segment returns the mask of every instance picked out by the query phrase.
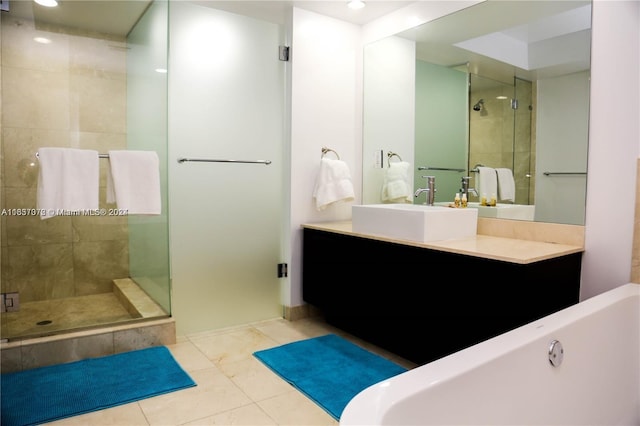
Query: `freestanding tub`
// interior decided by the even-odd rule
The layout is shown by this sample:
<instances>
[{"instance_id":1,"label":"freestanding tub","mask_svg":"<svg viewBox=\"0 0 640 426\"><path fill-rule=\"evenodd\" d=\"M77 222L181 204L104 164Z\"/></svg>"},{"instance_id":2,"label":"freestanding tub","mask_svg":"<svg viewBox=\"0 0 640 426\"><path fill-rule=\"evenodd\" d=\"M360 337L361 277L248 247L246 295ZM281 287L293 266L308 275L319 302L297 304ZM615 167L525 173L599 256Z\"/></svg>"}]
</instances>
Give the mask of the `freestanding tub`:
<instances>
[{"instance_id":1,"label":"freestanding tub","mask_svg":"<svg viewBox=\"0 0 640 426\"><path fill-rule=\"evenodd\" d=\"M629 283L613 289L531 323L369 387L354 397L345 408L340 420L341 425L609 425L640 425L640 285ZM424 341L415 344L438 344L424 335Z\"/></svg>"}]
</instances>

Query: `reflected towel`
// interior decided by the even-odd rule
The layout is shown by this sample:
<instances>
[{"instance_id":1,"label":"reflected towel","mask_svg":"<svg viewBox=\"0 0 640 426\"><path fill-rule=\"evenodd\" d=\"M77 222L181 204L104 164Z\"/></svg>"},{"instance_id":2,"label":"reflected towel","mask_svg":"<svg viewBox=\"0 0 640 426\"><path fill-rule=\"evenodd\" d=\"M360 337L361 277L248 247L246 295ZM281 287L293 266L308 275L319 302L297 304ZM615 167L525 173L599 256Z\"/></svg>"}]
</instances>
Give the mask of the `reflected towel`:
<instances>
[{"instance_id":1,"label":"reflected towel","mask_svg":"<svg viewBox=\"0 0 640 426\"><path fill-rule=\"evenodd\" d=\"M496 169L489 167L484 167L478 166L478 173L476 179L476 189L480 197L484 196L488 199L493 195L497 195L497 178Z\"/></svg>"},{"instance_id":2,"label":"reflected towel","mask_svg":"<svg viewBox=\"0 0 640 426\"><path fill-rule=\"evenodd\" d=\"M56 216L60 210L77 212L83 210L97 210L99 206L99 159L97 151L68 148L40 148L38 152L39 162L39 172L37 188L37 207L41 212L41 220Z\"/></svg>"},{"instance_id":3,"label":"reflected towel","mask_svg":"<svg viewBox=\"0 0 640 426\"><path fill-rule=\"evenodd\" d=\"M410 163L403 161L398 161L389 164L384 177L381 198L383 202L393 203L404 202L412 202L412 195L409 177Z\"/></svg>"},{"instance_id":4,"label":"reflected towel","mask_svg":"<svg viewBox=\"0 0 640 426\"><path fill-rule=\"evenodd\" d=\"M109 159L110 167L107 174L107 203L115 202L119 210L126 210L128 214L134 214L157 215L161 213L160 177L159 170L159 159L157 153L152 151L109 151Z\"/></svg>"},{"instance_id":5,"label":"reflected towel","mask_svg":"<svg viewBox=\"0 0 640 426\"><path fill-rule=\"evenodd\" d=\"M515 202L515 183L513 175L512 170L508 168L496 168L497 179L498 187L498 200L503 201Z\"/></svg>"},{"instance_id":6,"label":"reflected towel","mask_svg":"<svg viewBox=\"0 0 640 426\"><path fill-rule=\"evenodd\" d=\"M328 206L339 201L354 201L355 195L350 173L347 164L341 160L322 158L318 175L313 193L313 198L315 198L317 210L323 210Z\"/></svg>"}]
</instances>

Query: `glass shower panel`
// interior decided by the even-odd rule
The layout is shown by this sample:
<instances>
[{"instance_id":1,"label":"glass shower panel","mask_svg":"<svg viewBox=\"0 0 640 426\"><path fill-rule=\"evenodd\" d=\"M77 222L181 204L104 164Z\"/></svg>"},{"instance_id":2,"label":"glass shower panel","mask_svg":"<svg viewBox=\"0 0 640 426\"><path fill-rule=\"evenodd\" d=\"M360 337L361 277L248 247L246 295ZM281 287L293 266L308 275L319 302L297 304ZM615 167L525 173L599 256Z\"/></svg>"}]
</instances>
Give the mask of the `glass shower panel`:
<instances>
[{"instance_id":1,"label":"glass shower panel","mask_svg":"<svg viewBox=\"0 0 640 426\"><path fill-rule=\"evenodd\" d=\"M42 147L89 149L104 153L110 150L151 149L166 153L166 119L162 110L166 105L166 87L156 86L151 91L154 96L142 96L137 104L128 105L130 89L152 81L129 73L142 63L132 56L142 45L166 54L166 11L154 28L164 28L164 38L143 37L133 47L128 45L127 35L136 22L145 23L147 3L133 1L111 2L76 1L62 3L58 9L43 8L33 2L19 1L9 3L9 11L1 13L2 155L0 194L2 208L35 210L39 164L34 154ZM19 307L0 315L3 338L19 338L61 333L65 331L141 320L122 300L113 283L130 278L130 269L137 261L130 249L130 239L135 220L125 216L61 215L43 220L36 214L1 216L1 292L19 294ZM106 202L106 175L110 160L100 159L99 208L112 210L117 205ZM145 244L162 252L165 276L168 263L168 246L152 241ZM146 122L134 123L143 116L129 113L137 111L153 113L154 117ZM169 290L166 285L158 302L167 305ZM141 134L149 132L153 144L142 143ZM110 13L119 16L117 20L104 19ZM164 229L165 241L167 233L165 217Z\"/></svg>"},{"instance_id":2,"label":"glass shower panel","mask_svg":"<svg viewBox=\"0 0 640 426\"><path fill-rule=\"evenodd\" d=\"M281 253L281 231L283 212L283 123L285 62L278 61L278 46L285 37L280 25L218 10L190 2L171 2L170 7L170 137L169 147L171 246L171 268L173 293L172 310L179 319L177 332L214 329L282 316L279 282L276 272ZM177 162L184 157L192 159L236 160L248 161L267 160L272 164L213 162Z\"/></svg>"},{"instance_id":3,"label":"glass shower panel","mask_svg":"<svg viewBox=\"0 0 640 426\"><path fill-rule=\"evenodd\" d=\"M516 188L516 193L515 204L521 204L530 205L534 204L535 178L535 147L534 140L532 136L533 122L533 99L532 82L515 77L515 94L514 96L517 101L517 107L514 111L515 118L514 123L514 148L513 169Z\"/></svg>"},{"instance_id":4,"label":"glass shower panel","mask_svg":"<svg viewBox=\"0 0 640 426\"><path fill-rule=\"evenodd\" d=\"M541 79L537 80L536 137L536 198L535 221L574 224L584 224L584 211L574 206L585 206L586 200L585 183L587 175L585 167L587 160L590 73L586 71Z\"/></svg>"},{"instance_id":5,"label":"glass shower panel","mask_svg":"<svg viewBox=\"0 0 640 426\"><path fill-rule=\"evenodd\" d=\"M128 216L129 237L129 259L130 277L164 309L167 313L171 312L170 301L169 252L168 229L168 183L167 158L168 154L167 109L167 90L168 2L156 0L147 9L145 13L128 35L127 69L127 145L129 150L149 150L157 152L160 162L160 168L162 203L162 213L158 216Z\"/></svg>"}]
</instances>

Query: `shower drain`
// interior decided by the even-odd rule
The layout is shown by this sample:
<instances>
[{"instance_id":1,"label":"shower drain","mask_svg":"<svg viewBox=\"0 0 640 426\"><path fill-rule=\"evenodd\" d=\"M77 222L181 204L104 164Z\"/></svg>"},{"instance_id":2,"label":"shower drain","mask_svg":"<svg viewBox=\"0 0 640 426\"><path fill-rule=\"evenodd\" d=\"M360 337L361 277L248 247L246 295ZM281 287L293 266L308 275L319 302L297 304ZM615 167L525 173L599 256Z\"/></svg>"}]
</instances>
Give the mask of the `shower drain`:
<instances>
[{"instance_id":1,"label":"shower drain","mask_svg":"<svg viewBox=\"0 0 640 426\"><path fill-rule=\"evenodd\" d=\"M50 320L42 320L44 321L40 321L35 324L39 325L48 325L52 323L52 321Z\"/></svg>"}]
</instances>

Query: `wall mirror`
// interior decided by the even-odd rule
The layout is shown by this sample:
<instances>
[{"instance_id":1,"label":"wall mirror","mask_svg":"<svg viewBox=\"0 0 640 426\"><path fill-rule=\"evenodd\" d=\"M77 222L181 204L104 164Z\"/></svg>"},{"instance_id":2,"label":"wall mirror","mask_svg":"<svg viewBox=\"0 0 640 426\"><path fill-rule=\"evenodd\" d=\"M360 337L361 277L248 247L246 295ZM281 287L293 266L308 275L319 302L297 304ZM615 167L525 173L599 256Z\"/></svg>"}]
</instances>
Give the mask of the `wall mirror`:
<instances>
[{"instance_id":1,"label":"wall mirror","mask_svg":"<svg viewBox=\"0 0 640 426\"><path fill-rule=\"evenodd\" d=\"M591 30L591 1L495 1L489 0L367 45L364 50L363 151L363 203L401 202L424 203L424 197L414 198L414 190L425 187L425 176L436 176L437 203L450 203L461 187L462 178L468 175L471 189L480 189L478 166L509 170L512 175L510 195L498 201L500 209L480 209L479 216L557 223L584 225L587 172ZM409 170L406 180L409 193L394 198L388 194L400 165L402 161ZM474 207L482 195L471 193L469 200Z\"/></svg>"}]
</instances>

